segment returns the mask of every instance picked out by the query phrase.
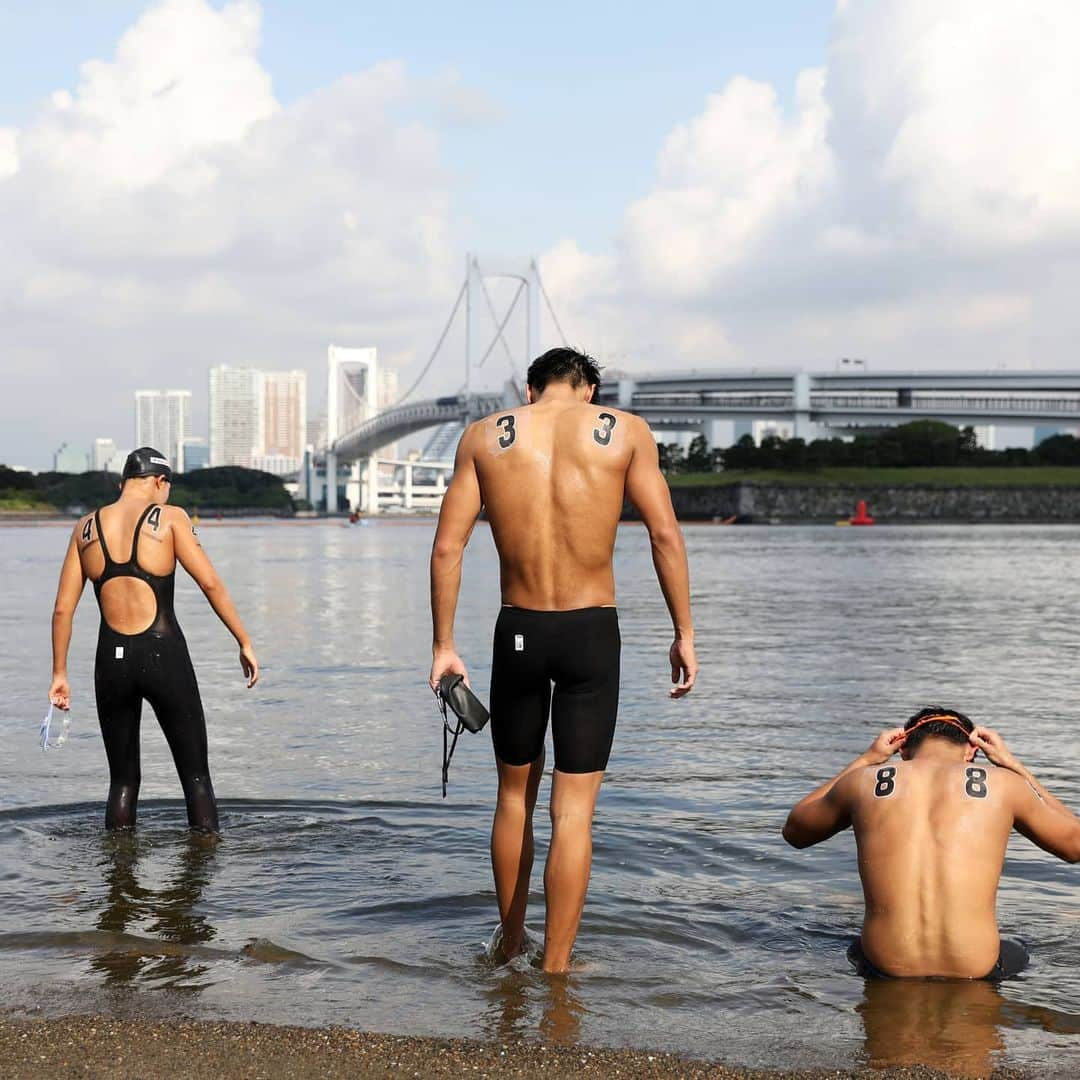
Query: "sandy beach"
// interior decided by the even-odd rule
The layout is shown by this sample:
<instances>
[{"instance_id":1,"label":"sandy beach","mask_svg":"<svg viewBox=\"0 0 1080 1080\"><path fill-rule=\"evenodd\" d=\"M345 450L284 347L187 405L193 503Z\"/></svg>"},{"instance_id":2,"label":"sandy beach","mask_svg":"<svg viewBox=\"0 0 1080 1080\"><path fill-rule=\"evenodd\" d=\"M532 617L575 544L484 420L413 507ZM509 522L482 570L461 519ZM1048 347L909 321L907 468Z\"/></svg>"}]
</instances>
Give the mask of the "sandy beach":
<instances>
[{"instance_id":1,"label":"sandy beach","mask_svg":"<svg viewBox=\"0 0 1080 1080\"><path fill-rule=\"evenodd\" d=\"M771 1080L830 1077L919 1078L923 1080L946 1075L924 1068L857 1071L769 1071L747 1070L655 1052L556 1046L527 1042L512 1045L365 1033L341 1027L307 1028L236 1022L120 1020L91 1015L48 1020L0 1020L0 1076L13 1080L61 1077L170 1078L180 1075L190 1078L353 1077L563 1077L708 1078L715 1080ZM1002 1080L1025 1075L1011 1069L993 1073Z\"/></svg>"}]
</instances>

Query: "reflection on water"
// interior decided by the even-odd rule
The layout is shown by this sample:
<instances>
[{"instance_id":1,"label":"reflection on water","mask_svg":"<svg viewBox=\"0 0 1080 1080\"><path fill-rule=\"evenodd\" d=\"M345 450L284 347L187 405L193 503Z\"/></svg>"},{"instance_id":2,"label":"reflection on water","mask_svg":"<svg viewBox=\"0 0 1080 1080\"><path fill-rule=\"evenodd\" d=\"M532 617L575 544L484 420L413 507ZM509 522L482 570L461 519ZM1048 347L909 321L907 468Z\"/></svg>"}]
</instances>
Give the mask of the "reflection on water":
<instances>
[{"instance_id":1,"label":"reflection on water","mask_svg":"<svg viewBox=\"0 0 1080 1080\"><path fill-rule=\"evenodd\" d=\"M960 1076L987 1077L1006 1048L1005 1029L1037 1028L1046 1032L1080 1034L1080 1016L1009 1002L995 984L981 980L866 979L863 1001L856 1006L865 1026L865 1056L872 1067L923 1065Z\"/></svg>"},{"instance_id":2,"label":"reflection on water","mask_svg":"<svg viewBox=\"0 0 1080 1080\"><path fill-rule=\"evenodd\" d=\"M580 1041L582 1021L587 1012L584 1000L576 990L574 974L550 977L516 961L495 973L492 984L485 992L486 1004L482 1018L482 1035L492 1041L509 1042L539 1037L549 1044L570 1045Z\"/></svg>"},{"instance_id":3,"label":"reflection on water","mask_svg":"<svg viewBox=\"0 0 1080 1080\"><path fill-rule=\"evenodd\" d=\"M1080 1042L1080 925L1076 871L1014 837L998 897L1003 932L1020 933L1033 955L1029 969L1004 983L867 982L853 975L844 953L862 918L862 900L850 834L804 853L788 850L778 831L791 804L920 704L940 700L1002 730L1027 765L1066 803L1080 807L1080 754L1069 670L1080 591L1079 528L688 529L703 676L690 699L667 700L667 620L641 529L620 529L617 556L624 658L622 703L612 762L599 800L592 885L571 977L553 981L523 962L494 968L483 955L497 917L487 853L495 780L488 735L462 737L446 802L440 798L441 725L425 680L429 661L426 567L432 528L381 523L367 530L328 526L207 528L202 539L236 595L259 648L265 676L252 693L243 689L232 645L190 582L179 583L177 607L200 675L225 838L215 847L188 836L171 758L156 725L144 725L141 823L134 837L102 834L107 770L92 708L93 607L79 611L70 667L75 706L71 742L43 755L34 742L49 675L47 618L65 538L62 530L0 529L0 565L11 568L0 613L0 674L7 689L0 714L0 1006L39 1011L193 1015L453 1036L642 1045L764 1066L816 1068L920 1062L976 1076L1001 1063L1069 1077ZM483 697L498 599L496 561L483 525L467 557L457 640ZM546 853L548 777L540 794L531 920L542 922L539 868Z\"/></svg>"},{"instance_id":4,"label":"reflection on water","mask_svg":"<svg viewBox=\"0 0 1080 1080\"><path fill-rule=\"evenodd\" d=\"M195 991L200 987L193 981L207 969L193 960L189 946L207 944L217 935L207 916L196 909L213 870L218 844L213 837L184 832L170 856L171 867L162 886L152 888L139 880L139 859L150 854L151 844L135 832L103 834L99 862L105 883L104 904L96 921L97 929L115 940L115 946L91 957L90 968L102 974L107 985L124 984L139 978L148 983L161 982Z\"/></svg>"},{"instance_id":5,"label":"reflection on water","mask_svg":"<svg viewBox=\"0 0 1080 1080\"><path fill-rule=\"evenodd\" d=\"M865 1050L869 1065L879 1067L923 1064L933 1068L966 1076L988 1076L992 1069L994 1055L1006 1047L1002 1035L1004 1001L996 987L986 981L875 979L866 979L864 1000L856 1007L863 1020L866 1036Z\"/></svg>"}]
</instances>

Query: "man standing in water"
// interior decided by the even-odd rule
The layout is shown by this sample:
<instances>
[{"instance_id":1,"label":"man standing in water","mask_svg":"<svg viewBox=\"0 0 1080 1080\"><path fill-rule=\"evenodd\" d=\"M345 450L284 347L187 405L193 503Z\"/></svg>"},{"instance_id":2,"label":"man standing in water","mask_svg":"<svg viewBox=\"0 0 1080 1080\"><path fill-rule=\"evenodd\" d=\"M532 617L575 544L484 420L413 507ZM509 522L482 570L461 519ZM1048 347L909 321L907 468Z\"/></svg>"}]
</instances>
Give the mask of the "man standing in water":
<instances>
[{"instance_id":1,"label":"man standing in water","mask_svg":"<svg viewBox=\"0 0 1080 1080\"><path fill-rule=\"evenodd\" d=\"M442 505L431 561L433 633L432 687L446 673L467 674L452 637L463 553L481 509L486 510L500 559L503 606L495 627L491 690L491 727L500 784L490 847L506 956L521 952L533 852L532 817L544 763L544 740L550 710L556 754L551 803L552 837L544 878L546 904L544 970L565 973L579 925L591 869L593 811L613 740L618 701L620 648L612 559L617 528L626 497L636 506L649 533L655 569L675 628L669 655L675 699L690 692L697 674L685 547L648 425L634 415L592 403L600 383L598 366L585 354L566 348L547 351L528 368L527 406L492 415L468 427L459 444L453 478Z\"/></svg>"},{"instance_id":2,"label":"man standing in water","mask_svg":"<svg viewBox=\"0 0 1080 1080\"><path fill-rule=\"evenodd\" d=\"M934 706L917 713L902 727L881 733L870 748L793 808L782 831L785 839L799 849L818 843L853 825L866 904L862 935L848 953L862 975L899 977L999 978L1021 970L1029 958L1020 943L1000 939L995 913L996 893L1010 832L1014 828L1043 849L1070 863L1080 861L1080 820L1045 789L1015 757L998 734L955 711ZM974 764L979 749L995 768ZM899 750L901 762L886 764Z\"/></svg>"},{"instance_id":3,"label":"man standing in water","mask_svg":"<svg viewBox=\"0 0 1080 1080\"><path fill-rule=\"evenodd\" d=\"M151 705L170 747L185 797L189 825L198 832L217 833L219 826L217 806L209 772L206 725L194 669L174 609L175 572L178 561L194 579L239 646L239 660L249 688L256 683L260 669L250 640L228 592L197 540L190 519L182 509L166 505L171 488L171 468L167 459L152 447L134 450L125 462L119 499L79 520L73 531L61 571L52 622L53 675L49 693L51 704L67 711L70 705L67 661L74 613L88 579L92 580L101 615L95 666L95 699L110 772L106 828L134 827L140 783L140 721L143 700Z\"/></svg>"}]
</instances>

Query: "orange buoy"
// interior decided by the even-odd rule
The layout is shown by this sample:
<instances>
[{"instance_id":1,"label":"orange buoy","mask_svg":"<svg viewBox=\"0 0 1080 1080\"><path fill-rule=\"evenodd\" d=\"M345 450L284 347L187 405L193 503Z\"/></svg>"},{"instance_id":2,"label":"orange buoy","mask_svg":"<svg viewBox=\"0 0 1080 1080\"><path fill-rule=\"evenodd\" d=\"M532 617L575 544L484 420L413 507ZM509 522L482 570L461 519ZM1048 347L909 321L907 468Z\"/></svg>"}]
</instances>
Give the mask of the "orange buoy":
<instances>
[{"instance_id":1,"label":"orange buoy","mask_svg":"<svg viewBox=\"0 0 1080 1080\"><path fill-rule=\"evenodd\" d=\"M875 524L875 519L868 514L866 501L860 499L857 503L855 515L850 520L850 525L857 526L867 526Z\"/></svg>"}]
</instances>

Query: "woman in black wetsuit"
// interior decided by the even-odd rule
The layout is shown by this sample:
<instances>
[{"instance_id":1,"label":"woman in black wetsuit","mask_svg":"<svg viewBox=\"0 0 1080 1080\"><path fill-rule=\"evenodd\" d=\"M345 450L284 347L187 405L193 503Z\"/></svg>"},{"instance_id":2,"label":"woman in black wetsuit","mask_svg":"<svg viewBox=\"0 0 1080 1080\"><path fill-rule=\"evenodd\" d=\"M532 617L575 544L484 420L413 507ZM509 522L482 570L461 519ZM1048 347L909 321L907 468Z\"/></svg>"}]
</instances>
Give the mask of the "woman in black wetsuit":
<instances>
[{"instance_id":1,"label":"woman in black wetsuit","mask_svg":"<svg viewBox=\"0 0 1080 1080\"><path fill-rule=\"evenodd\" d=\"M188 515L180 508L167 506L172 473L167 459L152 447L133 451L125 463L119 500L79 520L73 532L61 572L52 625L53 667L50 702L66 711L71 698L66 667L74 612L88 578L93 582L101 615L95 670L95 698L110 770L106 828L134 826L140 781L139 729L143 699L151 705L168 742L185 795L189 826L204 832L218 832L217 808L208 768L206 725L195 674L173 605L176 562L192 576L240 647L240 663L249 688L258 680L258 665L250 640L229 595L199 543Z\"/></svg>"}]
</instances>

